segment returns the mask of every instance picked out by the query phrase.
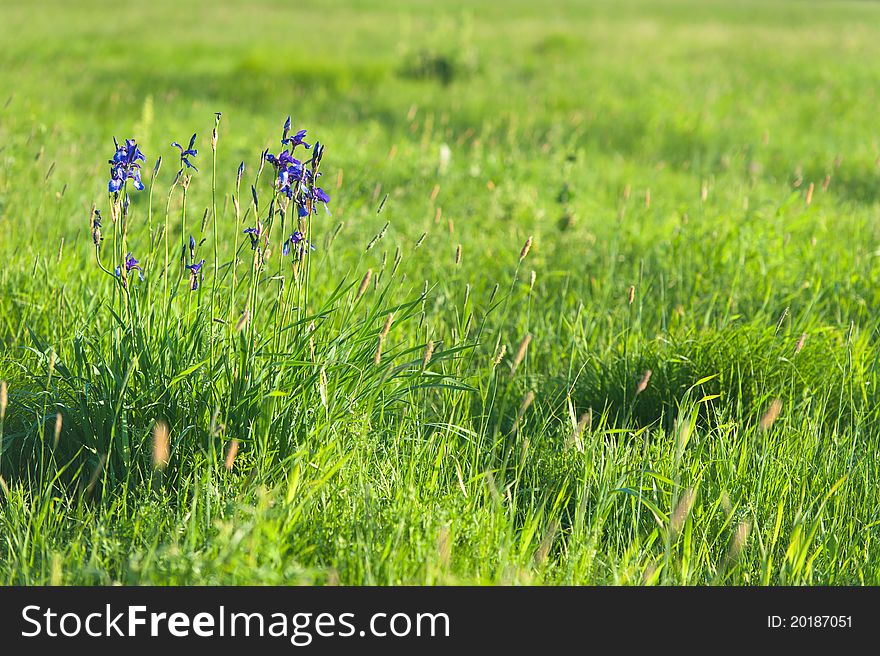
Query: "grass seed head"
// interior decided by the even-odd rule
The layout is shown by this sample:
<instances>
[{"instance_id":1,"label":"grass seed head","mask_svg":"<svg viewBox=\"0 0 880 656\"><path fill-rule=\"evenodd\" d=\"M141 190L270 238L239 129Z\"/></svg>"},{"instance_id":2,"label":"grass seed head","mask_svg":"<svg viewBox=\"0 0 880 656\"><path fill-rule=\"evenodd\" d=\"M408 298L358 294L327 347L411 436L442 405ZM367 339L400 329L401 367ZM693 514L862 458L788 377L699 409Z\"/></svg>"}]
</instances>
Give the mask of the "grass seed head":
<instances>
[{"instance_id":1,"label":"grass seed head","mask_svg":"<svg viewBox=\"0 0 880 656\"><path fill-rule=\"evenodd\" d=\"M423 358L423 366L426 367L431 361L434 351L435 345L433 341L429 340L426 345Z\"/></svg>"},{"instance_id":2,"label":"grass seed head","mask_svg":"<svg viewBox=\"0 0 880 656\"><path fill-rule=\"evenodd\" d=\"M62 414L59 411L56 415L54 430L54 437L53 448L57 448L60 441L60 439L63 422Z\"/></svg>"},{"instance_id":3,"label":"grass seed head","mask_svg":"<svg viewBox=\"0 0 880 656\"><path fill-rule=\"evenodd\" d=\"M581 415L573 431L569 441L569 446L573 444L580 453L584 451L582 439L582 435L586 429L590 428L592 421L592 410L589 409Z\"/></svg>"},{"instance_id":4,"label":"grass seed head","mask_svg":"<svg viewBox=\"0 0 880 656\"><path fill-rule=\"evenodd\" d=\"M379 338L384 341L388 334L391 328L394 316L394 313L389 313L387 317L381 333Z\"/></svg>"},{"instance_id":5,"label":"grass seed head","mask_svg":"<svg viewBox=\"0 0 880 656\"><path fill-rule=\"evenodd\" d=\"M636 391L636 395L638 395L645 391L648 385L652 375L652 369L647 369L643 374L637 386Z\"/></svg>"},{"instance_id":6,"label":"grass seed head","mask_svg":"<svg viewBox=\"0 0 880 656\"><path fill-rule=\"evenodd\" d=\"M506 353L506 345L501 345L497 353L494 357L492 361L493 367L497 367L500 363L504 357Z\"/></svg>"},{"instance_id":7,"label":"grass seed head","mask_svg":"<svg viewBox=\"0 0 880 656\"><path fill-rule=\"evenodd\" d=\"M695 490L692 488L687 488L679 499L670 519L669 526L670 535L674 538L679 534L685 523L692 509L695 498Z\"/></svg>"},{"instance_id":8,"label":"grass seed head","mask_svg":"<svg viewBox=\"0 0 880 656\"><path fill-rule=\"evenodd\" d=\"M520 344L513 363L511 371L511 376L513 376L525 357L529 345L532 339L532 335L527 333Z\"/></svg>"},{"instance_id":9,"label":"grass seed head","mask_svg":"<svg viewBox=\"0 0 880 656\"><path fill-rule=\"evenodd\" d=\"M246 308L242 313L235 326L235 332L241 332L247 325L250 319L249 311Z\"/></svg>"},{"instance_id":10,"label":"grass seed head","mask_svg":"<svg viewBox=\"0 0 880 656\"><path fill-rule=\"evenodd\" d=\"M741 521L736 526L731 541L727 557L728 563L732 564L736 562L739 558L743 549L747 544L751 529L751 523L748 521Z\"/></svg>"},{"instance_id":11,"label":"grass seed head","mask_svg":"<svg viewBox=\"0 0 880 656\"><path fill-rule=\"evenodd\" d=\"M632 305L635 299L635 286L630 285L632 286L629 286L627 291L628 297L628 305Z\"/></svg>"},{"instance_id":12,"label":"grass seed head","mask_svg":"<svg viewBox=\"0 0 880 656\"><path fill-rule=\"evenodd\" d=\"M374 364L378 366L381 362L382 355L383 341L381 337L377 341L377 346L374 355Z\"/></svg>"},{"instance_id":13,"label":"grass seed head","mask_svg":"<svg viewBox=\"0 0 880 656\"><path fill-rule=\"evenodd\" d=\"M381 362L384 341L390 330L393 320L393 313L389 313L381 333L378 338L376 350L374 356L374 363L378 366Z\"/></svg>"},{"instance_id":14,"label":"grass seed head","mask_svg":"<svg viewBox=\"0 0 880 656\"><path fill-rule=\"evenodd\" d=\"M807 337L807 333L805 331L799 338L794 350L793 356L798 354L803 348Z\"/></svg>"},{"instance_id":15,"label":"grass seed head","mask_svg":"<svg viewBox=\"0 0 880 656\"><path fill-rule=\"evenodd\" d=\"M239 443L237 439L233 439L230 443L228 448L227 453L225 460L225 468L229 471L233 470L234 465L239 449Z\"/></svg>"},{"instance_id":16,"label":"grass seed head","mask_svg":"<svg viewBox=\"0 0 880 656\"><path fill-rule=\"evenodd\" d=\"M519 260L521 262L526 258L531 248L533 241L533 237L529 236L522 248L520 253Z\"/></svg>"},{"instance_id":17,"label":"grass seed head","mask_svg":"<svg viewBox=\"0 0 880 656\"><path fill-rule=\"evenodd\" d=\"M559 524L557 520L552 520L547 528L537 549L534 555L534 561L539 566L545 562L548 557L559 528Z\"/></svg>"},{"instance_id":18,"label":"grass seed head","mask_svg":"<svg viewBox=\"0 0 880 656\"><path fill-rule=\"evenodd\" d=\"M518 425L520 421L534 401L535 397L535 393L533 391L529 391L524 397L518 410L515 422L515 426L519 426Z\"/></svg>"},{"instance_id":19,"label":"grass seed head","mask_svg":"<svg viewBox=\"0 0 880 656\"><path fill-rule=\"evenodd\" d=\"M774 398L760 419L759 426L762 431L767 431L778 418L782 408L782 401L778 398Z\"/></svg>"},{"instance_id":20,"label":"grass seed head","mask_svg":"<svg viewBox=\"0 0 880 656\"><path fill-rule=\"evenodd\" d=\"M5 419L6 411L8 403L8 387L5 380L0 382L0 421L3 421Z\"/></svg>"},{"instance_id":21,"label":"grass seed head","mask_svg":"<svg viewBox=\"0 0 880 656\"><path fill-rule=\"evenodd\" d=\"M170 459L170 449L169 428L166 422L160 420L155 423L153 430L153 468L160 471L165 471Z\"/></svg>"},{"instance_id":22,"label":"grass seed head","mask_svg":"<svg viewBox=\"0 0 880 656\"><path fill-rule=\"evenodd\" d=\"M372 277L373 273L372 269L368 269L363 277L359 287L356 295L355 302L357 302L363 295L366 291Z\"/></svg>"},{"instance_id":23,"label":"grass seed head","mask_svg":"<svg viewBox=\"0 0 880 656\"><path fill-rule=\"evenodd\" d=\"M100 454L99 459L93 471L86 488L85 492L88 497L93 493L107 460L107 454Z\"/></svg>"},{"instance_id":24,"label":"grass seed head","mask_svg":"<svg viewBox=\"0 0 880 656\"><path fill-rule=\"evenodd\" d=\"M327 397L327 378L325 368L321 367L319 374L319 393L322 405L326 408L328 404Z\"/></svg>"}]
</instances>

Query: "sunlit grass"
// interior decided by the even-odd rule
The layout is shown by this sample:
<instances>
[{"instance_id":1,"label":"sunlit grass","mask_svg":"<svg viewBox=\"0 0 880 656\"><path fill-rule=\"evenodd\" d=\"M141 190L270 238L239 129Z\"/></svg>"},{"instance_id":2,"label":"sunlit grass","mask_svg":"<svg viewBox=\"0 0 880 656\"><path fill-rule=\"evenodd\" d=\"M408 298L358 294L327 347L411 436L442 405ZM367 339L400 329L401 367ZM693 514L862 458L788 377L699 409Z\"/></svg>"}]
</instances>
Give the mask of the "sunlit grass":
<instances>
[{"instance_id":1,"label":"sunlit grass","mask_svg":"<svg viewBox=\"0 0 880 656\"><path fill-rule=\"evenodd\" d=\"M880 53L876 9L871 3L574 2L365 4L351 0L343 5L203 3L182 16L176 3L151 3L107 16L100 2L54 5L52 22L33 21L29 4L0 6L0 204L0 374L9 387L0 415L0 581L7 583L202 583L877 584L877 365L880 150L872 63ZM287 114L327 145L321 180L333 202L312 219L308 277L296 277L274 234L262 275L251 278L252 182L267 211L271 174L255 182L261 151L277 148L279 125ZM127 246L110 257L106 162L114 137L134 136L147 156L145 191L133 196ZM108 270L130 249L146 269L128 306L118 282L97 267L90 223L93 204L103 212ZM185 231L176 150L168 144L199 134L199 169L187 188ZM177 261L190 232L207 262L199 291ZM305 45L289 38L296 25L320 25L326 35ZM210 133L221 110L214 186ZM172 275L163 276L167 234Z\"/></svg>"}]
</instances>

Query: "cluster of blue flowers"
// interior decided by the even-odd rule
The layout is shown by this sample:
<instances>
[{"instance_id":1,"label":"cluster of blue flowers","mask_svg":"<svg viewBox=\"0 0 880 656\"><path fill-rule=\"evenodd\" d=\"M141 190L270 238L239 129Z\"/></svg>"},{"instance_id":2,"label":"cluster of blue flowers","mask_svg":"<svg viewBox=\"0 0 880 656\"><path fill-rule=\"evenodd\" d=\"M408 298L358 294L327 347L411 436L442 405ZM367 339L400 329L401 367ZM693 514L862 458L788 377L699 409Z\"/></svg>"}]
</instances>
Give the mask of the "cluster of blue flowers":
<instances>
[{"instance_id":1,"label":"cluster of blue flowers","mask_svg":"<svg viewBox=\"0 0 880 656\"><path fill-rule=\"evenodd\" d=\"M300 219L316 214L318 204L323 205L328 214L329 194L317 184L321 174L319 168L325 149L318 141L313 144L305 142L307 131L302 128L291 135L291 120L289 116L284 123L281 141L282 150L277 156L266 151L262 152L263 160L274 167L276 173L274 188L279 202L277 212L283 217L292 202ZM146 163L146 158L134 139L126 139L122 145L114 138L115 151L110 161L110 177L108 188L114 203L119 203L119 194L131 179L133 189L140 191L145 188L141 178L141 162ZM315 249L301 229L297 229L282 242L282 255L301 259L307 252ZM197 260L195 238L189 236L189 263L184 265L190 276L190 290L197 290L203 280L204 259ZM199 153L195 147L197 135L193 134L186 148L176 141L170 144L179 150L180 175L187 169L199 170L192 161ZM252 249L266 249L269 243L269 229L258 220L256 225L243 231L250 239ZM115 271L116 276L127 279L129 273L137 269L140 279L144 277L143 267L130 251ZM100 248L102 240L100 211L95 210L92 220L92 236L96 248ZM294 156L298 146L311 153L311 157L303 161ZM236 188L240 185L245 166L243 161L237 169ZM122 199L123 216L127 215L130 201L127 192ZM269 209L269 226L275 211L274 199ZM257 190L252 187L255 206L258 206Z\"/></svg>"},{"instance_id":2,"label":"cluster of blue flowers","mask_svg":"<svg viewBox=\"0 0 880 656\"><path fill-rule=\"evenodd\" d=\"M317 203L323 204L328 213L327 205L330 201L330 197L321 187L317 186L317 181L321 174L318 170L324 150L319 141L315 143L311 158L304 163L293 156L297 146L303 146L307 151L313 147L304 141L307 131L303 128L290 137L291 121L289 116L284 124L281 142L282 146L290 146L277 156L267 152L264 159L276 169L276 190L289 200L295 203L299 218L301 218L317 212Z\"/></svg>"},{"instance_id":3,"label":"cluster of blue flowers","mask_svg":"<svg viewBox=\"0 0 880 656\"><path fill-rule=\"evenodd\" d=\"M132 179L134 188L139 191L145 189L141 179L139 160L145 162L145 156L139 149L135 141L127 138L122 146L114 138L115 153L109 161L111 178L109 182L108 187L110 193L118 193L123 187L128 179Z\"/></svg>"}]
</instances>

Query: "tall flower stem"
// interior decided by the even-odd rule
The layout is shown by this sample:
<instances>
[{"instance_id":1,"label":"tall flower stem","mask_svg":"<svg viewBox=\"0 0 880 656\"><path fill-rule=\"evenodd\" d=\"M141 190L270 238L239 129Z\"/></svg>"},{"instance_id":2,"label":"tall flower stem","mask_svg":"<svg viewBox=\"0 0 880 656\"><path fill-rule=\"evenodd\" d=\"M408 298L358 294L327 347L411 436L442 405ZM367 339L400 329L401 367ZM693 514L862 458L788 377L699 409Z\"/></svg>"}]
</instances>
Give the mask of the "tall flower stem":
<instances>
[{"instance_id":1,"label":"tall flower stem","mask_svg":"<svg viewBox=\"0 0 880 656\"><path fill-rule=\"evenodd\" d=\"M216 173L218 130L221 115L217 112L211 141L212 149L212 183L211 187L212 201L212 230L214 265L214 277L212 286L211 301L211 318L210 327L208 332L210 344L211 361L212 367L214 363L214 340L212 337L216 315L215 313L217 288L219 283L219 255L217 225L216 184Z\"/></svg>"},{"instance_id":2,"label":"tall flower stem","mask_svg":"<svg viewBox=\"0 0 880 656\"><path fill-rule=\"evenodd\" d=\"M186 216L187 194L189 183L189 179L185 176L182 184L183 192L182 197L181 220L181 259L180 274L174 290L175 294L179 285L179 284L185 270L182 265L184 256L185 256L187 244L186 233Z\"/></svg>"},{"instance_id":3,"label":"tall flower stem","mask_svg":"<svg viewBox=\"0 0 880 656\"><path fill-rule=\"evenodd\" d=\"M163 292L165 300L169 299L168 293L169 259L169 233L170 207L173 194L180 177L180 173L178 173L169 190L166 202L165 213L163 225L164 251L163 286Z\"/></svg>"}]
</instances>

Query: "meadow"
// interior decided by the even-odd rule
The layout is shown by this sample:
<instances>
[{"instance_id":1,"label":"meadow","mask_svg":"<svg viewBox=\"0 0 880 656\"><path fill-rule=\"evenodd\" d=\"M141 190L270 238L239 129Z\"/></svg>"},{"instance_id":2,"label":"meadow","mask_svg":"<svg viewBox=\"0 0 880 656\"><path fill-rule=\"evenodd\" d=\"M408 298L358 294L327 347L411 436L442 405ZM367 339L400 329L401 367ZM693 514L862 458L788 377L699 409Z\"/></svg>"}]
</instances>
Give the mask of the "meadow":
<instances>
[{"instance_id":1,"label":"meadow","mask_svg":"<svg viewBox=\"0 0 880 656\"><path fill-rule=\"evenodd\" d=\"M880 581L878 306L880 302L880 6L871 2L646 0L533 2L223 1L120 3L0 2L0 497L0 584L339 584L877 585ZM331 200L298 223L304 234L291 241L297 212L277 193L276 171L261 153L279 154L286 117L312 147L294 151L305 162L323 144L320 184ZM145 189L107 194L114 140L136 139ZM180 160L193 132L196 172ZM96 249L95 208L103 219ZM124 265L130 251L141 269Z\"/></svg>"}]
</instances>

